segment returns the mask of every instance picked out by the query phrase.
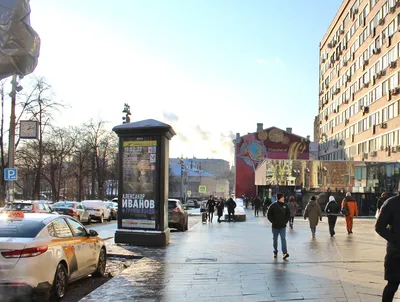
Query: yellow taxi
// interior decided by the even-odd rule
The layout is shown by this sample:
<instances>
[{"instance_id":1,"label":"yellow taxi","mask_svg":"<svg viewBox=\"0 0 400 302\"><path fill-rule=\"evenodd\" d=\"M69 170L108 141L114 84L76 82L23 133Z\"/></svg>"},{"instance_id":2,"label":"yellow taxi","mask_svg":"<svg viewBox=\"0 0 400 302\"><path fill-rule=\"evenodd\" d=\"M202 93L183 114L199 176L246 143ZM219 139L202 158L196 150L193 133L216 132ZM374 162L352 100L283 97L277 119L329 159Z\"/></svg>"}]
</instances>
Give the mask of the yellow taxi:
<instances>
[{"instance_id":1,"label":"yellow taxi","mask_svg":"<svg viewBox=\"0 0 400 302\"><path fill-rule=\"evenodd\" d=\"M8 212L0 215L0 301L7 301L21 297L31 296L38 301L46 301L52 296L59 300L65 295L68 283L72 282L89 275L98 276L104 276L106 267L106 249L103 241L98 237L98 233L93 230L87 230L80 222L69 216L38 213Z\"/></svg>"}]
</instances>

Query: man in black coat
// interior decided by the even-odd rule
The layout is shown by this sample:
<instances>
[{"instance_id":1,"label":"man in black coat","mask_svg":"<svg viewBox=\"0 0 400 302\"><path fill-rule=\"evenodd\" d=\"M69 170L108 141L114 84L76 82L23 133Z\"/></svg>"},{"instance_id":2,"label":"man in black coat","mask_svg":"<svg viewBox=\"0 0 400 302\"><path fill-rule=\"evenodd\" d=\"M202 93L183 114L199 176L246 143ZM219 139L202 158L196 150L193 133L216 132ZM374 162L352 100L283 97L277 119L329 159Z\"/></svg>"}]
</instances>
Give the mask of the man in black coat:
<instances>
[{"instance_id":1,"label":"man in black coat","mask_svg":"<svg viewBox=\"0 0 400 302\"><path fill-rule=\"evenodd\" d=\"M212 195L211 195L209 199L206 204L207 209L209 217L209 220L212 224L213 220L213 217L215 209L215 204L216 204Z\"/></svg>"},{"instance_id":2,"label":"man in black coat","mask_svg":"<svg viewBox=\"0 0 400 302\"><path fill-rule=\"evenodd\" d=\"M235 214L236 202L232 199L234 198L230 197L227 202L228 216L228 222L232 221L231 220L231 215L235 223Z\"/></svg>"},{"instance_id":3,"label":"man in black coat","mask_svg":"<svg viewBox=\"0 0 400 302\"><path fill-rule=\"evenodd\" d=\"M255 214L254 216L259 216L259 211L261 207L261 203L262 203L260 198L258 197L260 196L256 196L254 200Z\"/></svg>"},{"instance_id":4,"label":"man in black coat","mask_svg":"<svg viewBox=\"0 0 400 302\"><path fill-rule=\"evenodd\" d=\"M380 236L387 240L387 246L384 266L385 270L384 278L388 282L383 292L382 301L392 301L400 283L400 196L398 195L388 199L384 202L379 216L376 222L375 229Z\"/></svg>"},{"instance_id":5,"label":"man in black coat","mask_svg":"<svg viewBox=\"0 0 400 302\"><path fill-rule=\"evenodd\" d=\"M278 236L282 237L281 238L281 242L283 257L284 260L290 256L287 251L286 234L286 227L288 222L290 218L290 211L288 205L284 203L284 195L281 193L277 193L277 202L272 203L268 210L267 215L268 220L272 223L273 242L273 246L274 250L273 253L275 258L277 258L278 250Z\"/></svg>"}]
</instances>

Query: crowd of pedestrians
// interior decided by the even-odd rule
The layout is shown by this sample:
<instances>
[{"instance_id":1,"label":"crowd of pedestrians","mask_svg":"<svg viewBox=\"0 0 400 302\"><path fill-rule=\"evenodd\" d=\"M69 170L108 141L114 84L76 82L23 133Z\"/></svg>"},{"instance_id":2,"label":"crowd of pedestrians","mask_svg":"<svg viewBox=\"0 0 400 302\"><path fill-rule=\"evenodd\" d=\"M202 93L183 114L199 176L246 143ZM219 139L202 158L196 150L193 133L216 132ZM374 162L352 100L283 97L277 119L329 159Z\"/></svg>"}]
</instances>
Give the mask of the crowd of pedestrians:
<instances>
[{"instance_id":1,"label":"crowd of pedestrians","mask_svg":"<svg viewBox=\"0 0 400 302\"><path fill-rule=\"evenodd\" d=\"M382 302L392 301L397 291L400 284L400 194L389 198L385 191L381 195L376 204L376 220L375 231L387 241L387 250L384 265L384 277L387 282L382 295ZM278 241L280 238L282 257L285 260L289 258L288 247L286 239L286 230L288 222L290 229L294 228L295 217L298 211L298 205L295 197L290 196L287 203L285 197L281 192L276 195L276 202L272 202L268 197L262 198L258 196L251 198L243 195L243 200L246 208L248 208L250 203L255 215L253 216L258 217L261 209L270 222L273 236L273 258L278 258ZM324 209L328 220L330 237L335 237L335 228L338 216L343 215L346 221L346 229L348 236L353 234L354 217L359 215L358 203L349 191L342 200L337 201L334 196L331 195ZM213 221L214 212L216 207L219 223L224 213L224 208L227 207L228 217L228 221L235 221L235 212L236 204L235 200L231 197L227 200L220 198L218 200L211 195L206 205L209 223ZM303 218L309 221L312 238L316 239L316 231L318 224L323 218L322 211L316 197L312 196L308 202L303 212Z\"/></svg>"}]
</instances>

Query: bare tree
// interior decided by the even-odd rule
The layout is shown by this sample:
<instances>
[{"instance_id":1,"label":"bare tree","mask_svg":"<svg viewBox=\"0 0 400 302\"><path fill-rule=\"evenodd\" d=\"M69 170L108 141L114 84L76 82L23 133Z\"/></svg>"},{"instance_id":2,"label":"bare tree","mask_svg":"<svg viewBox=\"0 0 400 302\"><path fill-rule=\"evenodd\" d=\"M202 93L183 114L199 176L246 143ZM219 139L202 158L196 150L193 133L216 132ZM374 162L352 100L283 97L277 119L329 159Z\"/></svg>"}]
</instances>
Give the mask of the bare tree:
<instances>
[{"instance_id":1,"label":"bare tree","mask_svg":"<svg viewBox=\"0 0 400 302\"><path fill-rule=\"evenodd\" d=\"M61 189L62 184L66 182L69 177L68 173L70 161L75 145L76 136L73 135L69 129L61 128L52 128L51 132L46 137L45 141L43 144L43 167L42 174L43 176L51 186L52 196L52 201L59 201Z\"/></svg>"},{"instance_id":2,"label":"bare tree","mask_svg":"<svg viewBox=\"0 0 400 302\"><path fill-rule=\"evenodd\" d=\"M97 191L100 199L104 199L104 186L107 174L112 160L115 160L115 156L117 152L118 142L116 135L105 128L106 122L104 121L95 121L91 120L88 124L85 124L86 131L86 142L91 147L93 154L92 161L92 190L92 199L94 199L96 190L95 185L97 181Z\"/></svg>"},{"instance_id":3,"label":"bare tree","mask_svg":"<svg viewBox=\"0 0 400 302\"><path fill-rule=\"evenodd\" d=\"M43 137L47 128L51 123L54 112L66 107L61 103L53 101L54 94L50 85L49 85L44 77L34 77L32 83L32 87L29 93L25 95L25 100L19 103L22 108L21 114L18 119L18 120L25 114L29 114L31 120L35 120L38 121L39 127L38 156L38 161L33 193L33 198L38 200L39 196L43 164L43 156L44 152L43 147Z\"/></svg>"}]
</instances>

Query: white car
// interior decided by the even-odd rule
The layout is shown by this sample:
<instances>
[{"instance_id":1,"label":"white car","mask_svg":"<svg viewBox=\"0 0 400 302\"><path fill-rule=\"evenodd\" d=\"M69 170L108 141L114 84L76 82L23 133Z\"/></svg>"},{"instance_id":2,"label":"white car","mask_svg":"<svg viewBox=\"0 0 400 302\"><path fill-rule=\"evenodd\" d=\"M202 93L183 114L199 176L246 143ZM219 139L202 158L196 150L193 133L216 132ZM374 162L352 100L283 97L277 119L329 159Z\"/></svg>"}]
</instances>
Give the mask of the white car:
<instances>
[{"instance_id":1,"label":"white car","mask_svg":"<svg viewBox=\"0 0 400 302\"><path fill-rule=\"evenodd\" d=\"M108 208L107 207L106 203L100 200L84 200L86 201L82 201L82 203L89 212L91 219L92 220L96 220L102 223L106 220L111 221L112 218L110 209Z\"/></svg>"},{"instance_id":2,"label":"white car","mask_svg":"<svg viewBox=\"0 0 400 302\"><path fill-rule=\"evenodd\" d=\"M106 265L106 249L104 243L98 236L97 232L93 230L88 231L84 226L72 217L61 215L15 212L8 212L0 215L0 301L7 301L12 298L18 300L24 297L33 295L37 301L47 301L52 294L59 300L65 295L68 283L72 282L89 275L98 276L104 276Z\"/></svg>"}]
</instances>

